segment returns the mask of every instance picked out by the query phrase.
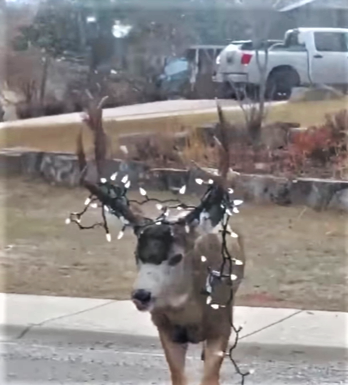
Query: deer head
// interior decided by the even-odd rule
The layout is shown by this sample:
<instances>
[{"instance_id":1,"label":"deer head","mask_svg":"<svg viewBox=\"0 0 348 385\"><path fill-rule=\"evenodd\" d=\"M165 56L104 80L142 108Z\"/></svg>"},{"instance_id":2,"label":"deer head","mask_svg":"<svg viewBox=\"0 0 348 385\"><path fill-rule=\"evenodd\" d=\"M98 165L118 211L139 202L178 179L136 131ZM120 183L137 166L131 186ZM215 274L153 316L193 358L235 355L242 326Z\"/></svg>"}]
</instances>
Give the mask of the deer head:
<instances>
[{"instance_id":1,"label":"deer head","mask_svg":"<svg viewBox=\"0 0 348 385\"><path fill-rule=\"evenodd\" d=\"M227 210L231 209L228 188L229 183L235 174L229 167L229 154L225 130L226 124L219 104L218 111L220 120L219 137L216 141L219 152L219 165L218 172L212 173L206 169L201 169L207 177L207 182L198 181L207 184L207 190L199 205L189 208L182 205L177 205L179 215L174 217L170 216L166 207L163 208L162 213L158 218L147 218L142 211L141 207L127 198L127 193L130 183L127 177L122 178L121 184L115 184L117 175L112 176L110 181L100 177L98 182L86 181L82 172L81 182L91 194L87 205L94 200L101 202L103 222L98 224L105 228L108 241L110 237L105 216L107 211L116 216L122 221L124 228L131 227L137 240L135 255L138 272L132 294L132 298L138 310L144 311L169 306L179 306L187 297L189 291L191 255L199 238L214 231L223 218ZM96 162L100 165L105 158L103 151L105 147L105 135L101 122L100 104L96 110L95 107L89 109L89 117L86 121L91 128L95 136L95 150ZM77 152L81 171L86 169L86 162L80 133ZM79 220L81 213L73 220L82 228ZM146 201L150 201L143 188L140 192L146 197Z\"/></svg>"}]
</instances>

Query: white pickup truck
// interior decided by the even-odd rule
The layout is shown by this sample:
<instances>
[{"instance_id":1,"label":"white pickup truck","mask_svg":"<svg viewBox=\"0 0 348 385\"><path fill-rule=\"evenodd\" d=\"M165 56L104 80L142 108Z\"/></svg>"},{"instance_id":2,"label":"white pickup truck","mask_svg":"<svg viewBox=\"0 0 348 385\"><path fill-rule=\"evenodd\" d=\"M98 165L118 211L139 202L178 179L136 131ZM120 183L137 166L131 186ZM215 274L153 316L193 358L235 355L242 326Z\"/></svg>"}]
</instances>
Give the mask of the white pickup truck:
<instances>
[{"instance_id":1,"label":"white pickup truck","mask_svg":"<svg viewBox=\"0 0 348 385\"><path fill-rule=\"evenodd\" d=\"M284 40L279 42L270 40L267 41L268 57L266 69L266 97L271 98L289 98L293 87L313 85L328 85L347 90L348 84L348 29L338 28L298 28L286 31ZM261 82L261 75L256 56L256 51L251 41L235 41L223 49L216 61L216 66L213 76L213 81L219 84L223 97L231 97L239 90L255 93L259 89ZM259 63L265 63L265 45L259 47Z\"/></svg>"}]
</instances>

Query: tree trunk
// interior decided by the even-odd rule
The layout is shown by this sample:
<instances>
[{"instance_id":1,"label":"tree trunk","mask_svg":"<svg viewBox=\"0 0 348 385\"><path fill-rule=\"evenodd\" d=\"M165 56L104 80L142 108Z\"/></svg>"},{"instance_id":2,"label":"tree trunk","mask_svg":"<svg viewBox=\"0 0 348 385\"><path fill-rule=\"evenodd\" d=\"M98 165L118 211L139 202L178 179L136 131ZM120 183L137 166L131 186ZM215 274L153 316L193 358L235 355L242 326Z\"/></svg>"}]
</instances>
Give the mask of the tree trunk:
<instances>
[{"instance_id":1,"label":"tree trunk","mask_svg":"<svg viewBox=\"0 0 348 385\"><path fill-rule=\"evenodd\" d=\"M48 72L49 64L49 58L46 54L43 58L43 71L40 85L39 98L40 105L42 106L45 98L46 88Z\"/></svg>"}]
</instances>

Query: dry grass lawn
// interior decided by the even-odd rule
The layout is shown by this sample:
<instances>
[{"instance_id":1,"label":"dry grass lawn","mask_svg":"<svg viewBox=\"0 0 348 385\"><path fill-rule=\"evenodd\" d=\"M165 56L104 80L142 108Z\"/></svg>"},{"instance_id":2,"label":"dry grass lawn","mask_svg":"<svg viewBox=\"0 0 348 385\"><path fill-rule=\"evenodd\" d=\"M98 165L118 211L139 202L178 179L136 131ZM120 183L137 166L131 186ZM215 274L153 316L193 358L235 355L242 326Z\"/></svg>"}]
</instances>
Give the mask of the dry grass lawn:
<instances>
[{"instance_id":1,"label":"dry grass lawn","mask_svg":"<svg viewBox=\"0 0 348 385\"><path fill-rule=\"evenodd\" d=\"M2 147L29 147L47 151L75 152L76 136L80 129L84 125L76 123L67 123L47 126L30 126L11 128L0 130L0 143ZM216 113L212 113L192 114L188 113L185 115L124 121L111 120L105 121L105 127L111 140L112 149L117 147L117 139L120 134L142 132L172 132L181 130L184 128L193 128L205 124L217 121L217 117ZM275 106L269 109L268 113L267 120L271 122L278 121L285 121L298 122L304 127L323 122L325 114L335 112L348 106L348 98L340 100L313 102L289 103ZM226 112L226 116L233 121L242 121L243 117L241 110ZM87 149L91 147L91 137L86 129L85 139Z\"/></svg>"},{"instance_id":2,"label":"dry grass lawn","mask_svg":"<svg viewBox=\"0 0 348 385\"><path fill-rule=\"evenodd\" d=\"M1 236L3 240L0 263L3 274L3 285L6 292L18 293L127 299L136 273L133 250L135 239L129 230L121 241L106 243L103 230L81 231L72 225L66 226L64 221L70 211L77 211L82 207L86 194L83 190L52 187L44 183L17 179L2 180L1 199L5 212ZM346 242L348 232L345 215L334 212L320 213L298 207L259 206L246 204L239 215L234 218L234 224L244 232L248 260L245 280L240 290L237 303L241 305L288 307L347 311L347 265ZM119 228L116 220L113 234L115 239ZM164 193L154 193L154 195L163 197ZM97 217L98 213L96 209L91 215Z\"/></svg>"}]
</instances>

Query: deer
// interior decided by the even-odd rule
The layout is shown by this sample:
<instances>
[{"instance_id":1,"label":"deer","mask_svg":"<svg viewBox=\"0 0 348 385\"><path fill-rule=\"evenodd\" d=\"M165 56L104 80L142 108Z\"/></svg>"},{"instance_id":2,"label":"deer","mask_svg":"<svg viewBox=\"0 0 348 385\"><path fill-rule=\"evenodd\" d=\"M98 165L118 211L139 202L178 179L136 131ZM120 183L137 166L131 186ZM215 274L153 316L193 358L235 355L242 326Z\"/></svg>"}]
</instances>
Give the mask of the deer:
<instances>
[{"instance_id":1,"label":"deer","mask_svg":"<svg viewBox=\"0 0 348 385\"><path fill-rule=\"evenodd\" d=\"M215 288L206 295L212 271L220 271L222 262L221 251L222 247L221 224L226 211L222 203L235 174L229 166L229 154L226 136L226 125L221 108L218 104L220 136L215 138L219 155L218 172L214 173L195 164L209 179L209 189L199 204L192 209L178 211L178 215L166 217L165 221L159 222L145 216L141 206L127 200L126 195L120 193L120 189L113 189L113 194L102 184L89 181L82 177L83 184L93 196L97 197L108 210L131 228L136 238L136 246L134 251L137 273L130 297L136 309L141 312L149 312L153 324L157 327L159 337L169 369L172 385L188 385L188 380L185 371L185 359L189 344L202 344L203 373L200 385L219 385L221 367L229 345L229 340L232 332L233 310L234 298L244 277L245 257L243 237L239 232L231 229L233 235L226 238L226 246L234 261L239 261L232 267L235 278L231 286L223 284L220 279ZM96 147L102 142L105 150L105 135L101 135L102 125L94 123L101 119L100 105L93 111L94 119L85 120L88 124L93 125L95 134L104 140L95 140ZM86 161L80 136L78 144L78 156L81 171L86 170ZM104 160L100 144L96 154L100 160ZM226 303L226 306L213 307L213 303Z\"/></svg>"}]
</instances>

